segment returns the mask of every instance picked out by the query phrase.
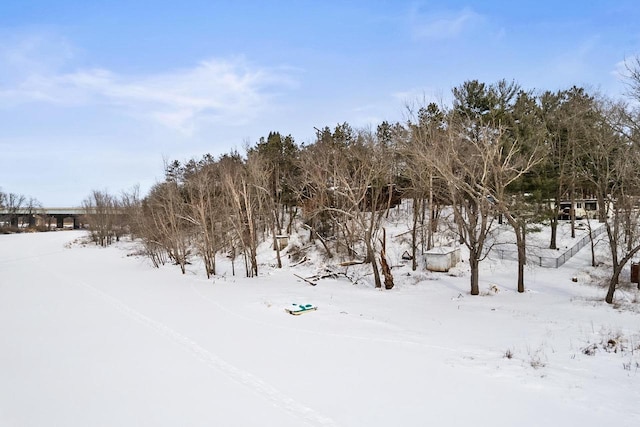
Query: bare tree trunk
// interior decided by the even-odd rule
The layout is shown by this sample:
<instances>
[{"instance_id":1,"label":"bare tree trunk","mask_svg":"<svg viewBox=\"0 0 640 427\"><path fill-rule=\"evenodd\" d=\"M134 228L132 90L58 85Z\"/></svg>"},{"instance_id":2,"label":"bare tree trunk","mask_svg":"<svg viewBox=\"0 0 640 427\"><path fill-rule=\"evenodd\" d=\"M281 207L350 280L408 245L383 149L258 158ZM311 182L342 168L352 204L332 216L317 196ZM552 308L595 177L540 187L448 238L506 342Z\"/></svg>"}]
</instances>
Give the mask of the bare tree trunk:
<instances>
[{"instance_id":1,"label":"bare tree trunk","mask_svg":"<svg viewBox=\"0 0 640 427\"><path fill-rule=\"evenodd\" d=\"M423 253L427 250L431 249L432 235L432 226L431 217L430 217L428 230L426 230L427 234L425 237L426 208L424 204L424 199L421 202L421 213L420 211L421 218L420 222L421 226L420 228L421 232L421 252ZM432 212L432 206L430 202L430 212Z\"/></svg>"},{"instance_id":2,"label":"bare tree trunk","mask_svg":"<svg viewBox=\"0 0 640 427\"><path fill-rule=\"evenodd\" d=\"M614 269L611 279L610 278L607 294L605 300L608 304L612 304L615 291L617 287L620 275L624 267L628 262L640 249L640 244L631 250L620 262Z\"/></svg>"},{"instance_id":3,"label":"bare tree trunk","mask_svg":"<svg viewBox=\"0 0 640 427\"><path fill-rule=\"evenodd\" d=\"M503 212L504 216L513 229L516 239L518 263L517 291L521 293L525 292L524 277L524 267L526 264L526 221L521 219L520 216L517 220L507 209L506 206L499 203L499 206Z\"/></svg>"},{"instance_id":4,"label":"bare tree trunk","mask_svg":"<svg viewBox=\"0 0 640 427\"><path fill-rule=\"evenodd\" d=\"M289 215L286 231L289 236L292 232L292 229L294 221L297 215L298 209L297 207L292 207L294 208L289 209Z\"/></svg>"},{"instance_id":5,"label":"bare tree trunk","mask_svg":"<svg viewBox=\"0 0 640 427\"><path fill-rule=\"evenodd\" d=\"M471 292L470 290L471 295L479 295L479 259L478 255L472 250L470 250L469 262L470 266L471 278L470 277Z\"/></svg>"},{"instance_id":6,"label":"bare tree trunk","mask_svg":"<svg viewBox=\"0 0 640 427\"><path fill-rule=\"evenodd\" d=\"M385 289L389 290L394 287L394 279L389 265L386 258L386 231L383 227L383 233L381 255L381 265L384 277L385 277L384 283L385 285Z\"/></svg>"},{"instance_id":7,"label":"bare tree trunk","mask_svg":"<svg viewBox=\"0 0 640 427\"><path fill-rule=\"evenodd\" d=\"M558 215L559 213L558 208L559 206L557 201L555 207L555 208L550 217L550 221L551 235L550 240L549 249L557 249L557 237Z\"/></svg>"},{"instance_id":8,"label":"bare tree trunk","mask_svg":"<svg viewBox=\"0 0 640 427\"><path fill-rule=\"evenodd\" d=\"M381 288L382 284L380 274L377 263L375 255L372 258L371 262L372 270L374 275L374 279L375 287L377 288ZM373 247L372 249L370 242L367 246L370 247L367 249L373 251Z\"/></svg>"},{"instance_id":9,"label":"bare tree trunk","mask_svg":"<svg viewBox=\"0 0 640 427\"><path fill-rule=\"evenodd\" d=\"M278 235L276 234L277 220L277 211L274 211L275 222L273 223L272 230L274 242L274 247L276 251L277 265L278 268L282 268L282 264L280 252L280 243L278 240Z\"/></svg>"},{"instance_id":10,"label":"bare tree trunk","mask_svg":"<svg viewBox=\"0 0 640 427\"><path fill-rule=\"evenodd\" d=\"M590 244L591 256L591 263L592 267L596 267L595 246L593 231L590 220L587 220L588 231L589 235Z\"/></svg>"},{"instance_id":11,"label":"bare tree trunk","mask_svg":"<svg viewBox=\"0 0 640 427\"><path fill-rule=\"evenodd\" d=\"M427 250L431 249L433 245L433 235L435 231L434 224L435 217L434 212L434 205L433 182L433 171L431 171L429 178L429 210L430 214L429 219L429 225L427 239ZM426 210L423 202L423 211Z\"/></svg>"},{"instance_id":12,"label":"bare tree trunk","mask_svg":"<svg viewBox=\"0 0 640 427\"><path fill-rule=\"evenodd\" d=\"M575 190L575 179L574 177L574 181L572 184L571 195L570 199L571 207L570 211L571 227L571 237L574 238L576 237L575 232L576 211Z\"/></svg>"},{"instance_id":13,"label":"bare tree trunk","mask_svg":"<svg viewBox=\"0 0 640 427\"><path fill-rule=\"evenodd\" d=\"M519 293L525 292L524 277L524 267L526 263L526 224L519 224L516 231L516 238L518 254L518 272L517 289Z\"/></svg>"},{"instance_id":14,"label":"bare tree trunk","mask_svg":"<svg viewBox=\"0 0 640 427\"><path fill-rule=\"evenodd\" d=\"M417 266L417 229L419 217L419 212L420 206L418 197L414 196L413 201L413 220L411 233L412 239L412 270L416 272Z\"/></svg>"}]
</instances>

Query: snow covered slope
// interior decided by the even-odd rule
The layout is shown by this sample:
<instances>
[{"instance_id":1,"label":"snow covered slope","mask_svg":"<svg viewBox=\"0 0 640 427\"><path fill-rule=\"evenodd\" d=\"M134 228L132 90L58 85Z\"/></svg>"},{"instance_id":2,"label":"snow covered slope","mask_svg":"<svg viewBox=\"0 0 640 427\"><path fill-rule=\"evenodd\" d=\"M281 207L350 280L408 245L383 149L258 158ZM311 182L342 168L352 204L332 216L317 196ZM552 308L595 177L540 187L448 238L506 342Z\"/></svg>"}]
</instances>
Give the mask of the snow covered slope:
<instances>
[{"instance_id":1,"label":"snow covered slope","mask_svg":"<svg viewBox=\"0 0 640 427\"><path fill-rule=\"evenodd\" d=\"M77 243L82 231L0 236L0 426L397 426L541 426L640 426L640 315L634 310L617 310L603 303L603 290L582 280L589 257L587 248L559 270L527 267L527 293L514 292L515 265L507 261L485 262L481 274L483 296L468 296L468 278L461 267L461 276L410 271L409 266L394 268L398 286L390 291L375 290L363 280L355 285L345 279L322 279L313 287L293 275L311 275L319 265L316 261L277 270L264 266L262 276L252 279L224 276L207 281L195 266L185 277L173 266L153 270L144 258L132 256L133 242L104 249ZM292 303L312 303L319 310L300 316L289 316L283 309Z\"/></svg>"}]
</instances>

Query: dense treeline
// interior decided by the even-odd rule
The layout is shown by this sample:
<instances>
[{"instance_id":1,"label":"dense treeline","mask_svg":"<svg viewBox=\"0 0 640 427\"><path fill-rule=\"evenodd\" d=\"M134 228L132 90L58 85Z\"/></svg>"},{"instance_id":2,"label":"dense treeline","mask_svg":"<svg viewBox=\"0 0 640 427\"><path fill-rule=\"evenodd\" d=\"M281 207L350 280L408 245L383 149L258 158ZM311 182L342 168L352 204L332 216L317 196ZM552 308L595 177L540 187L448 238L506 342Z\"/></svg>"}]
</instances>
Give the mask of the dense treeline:
<instances>
[{"instance_id":1,"label":"dense treeline","mask_svg":"<svg viewBox=\"0 0 640 427\"><path fill-rule=\"evenodd\" d=\"M258 246L268 240L276 252L277 264L281 266L278 236L304 230L310 242L317 242L327 258L362 261L371 265L376 287L393 287L393 281L384 252L384 216L403 199L413 206L410 231L415 270L417 254L432 247L445 211L451 216L450 229L469 250L471 294L479 294L478 278L479 264L491 249L489 236L495 221L506 221L515 234L518 251L518 292L525 291L526 234L534 223L551 227L550 248L556 248L559 202L590 198L598 201L598 217L606 228L613 266L606 300L611 304L621 270L640 249L638 210L640 170L638 112L621 102L617 102L576 87L554 92L528 92L514 82L504 80L489 84L470 80L453 89L453 104L407 106L407 120L403 123L382 122L374 129L354 129L347 123L317 130L315 141L298 146L292 136L273 132L242 153L231 152L216 158L210 155L184 162L172 161L165 165L165 180L154 185L147 195L126 194L119 200L97 191L84 203L96 217L93 234L102 245L125 229L145 243L146 253L156 266L170 261L184 269L193 257L201 257L208 276L216 274L216 257L227 256L249 277L259 275ZM575 208L569 212L572 227L576 219ZM109 210L120 220L109 220Z\"/></svg>"}]
</instances>

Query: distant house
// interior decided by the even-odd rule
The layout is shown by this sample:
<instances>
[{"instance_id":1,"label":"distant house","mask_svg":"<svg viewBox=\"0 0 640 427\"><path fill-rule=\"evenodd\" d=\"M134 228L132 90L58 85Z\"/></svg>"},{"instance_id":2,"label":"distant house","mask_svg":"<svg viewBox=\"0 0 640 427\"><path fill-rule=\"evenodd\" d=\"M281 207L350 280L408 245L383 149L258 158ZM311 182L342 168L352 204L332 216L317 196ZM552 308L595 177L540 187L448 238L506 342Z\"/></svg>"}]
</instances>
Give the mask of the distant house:
<instances>
[{"instance_id":1,"label":"distant house","mask_svg":"<svg viewBox=\"0 0 640 427\"><path fill-rule=\"evenodd\" d=\"M595 199L576 199L573 206L573 212L575 212L575 218L580 220L585 219L598 219L599 215L599 210L598 201ZM567 220L571 219L572 211L572 205L571 201L560 201L559 208L558 218L562 220ZM608 206L607 208L607 214L608 212Z\"/></svg>"}]
</instances>

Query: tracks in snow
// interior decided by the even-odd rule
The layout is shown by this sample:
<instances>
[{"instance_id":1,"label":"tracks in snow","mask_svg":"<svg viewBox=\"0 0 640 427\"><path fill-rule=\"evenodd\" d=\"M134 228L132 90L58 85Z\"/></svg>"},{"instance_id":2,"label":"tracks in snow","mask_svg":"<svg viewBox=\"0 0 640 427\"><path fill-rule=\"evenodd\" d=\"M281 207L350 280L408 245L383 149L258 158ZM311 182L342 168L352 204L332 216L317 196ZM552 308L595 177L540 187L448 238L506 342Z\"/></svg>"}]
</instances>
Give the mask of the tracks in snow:
<instances>
[{"instance_id":1,"label":"tracks in snow","mask_svg":"<svg viewBox=\"0 0 640 427\"><path fill-rule=\"evenodd\" d=\"M72 283L90 292L112 307L141 324L150 328L182 347L210 367L223 373L233 380L247 387L261 397L269 401L276 407L303 421L306 425L315 426L338 426L331 418L321 415L311 408L302 404L291 397L283 393L249 372L241 369L225 361L193 340L166 325L143 314L114 297L86 283L77 281Z\"/></svg>"}]
</instances>

